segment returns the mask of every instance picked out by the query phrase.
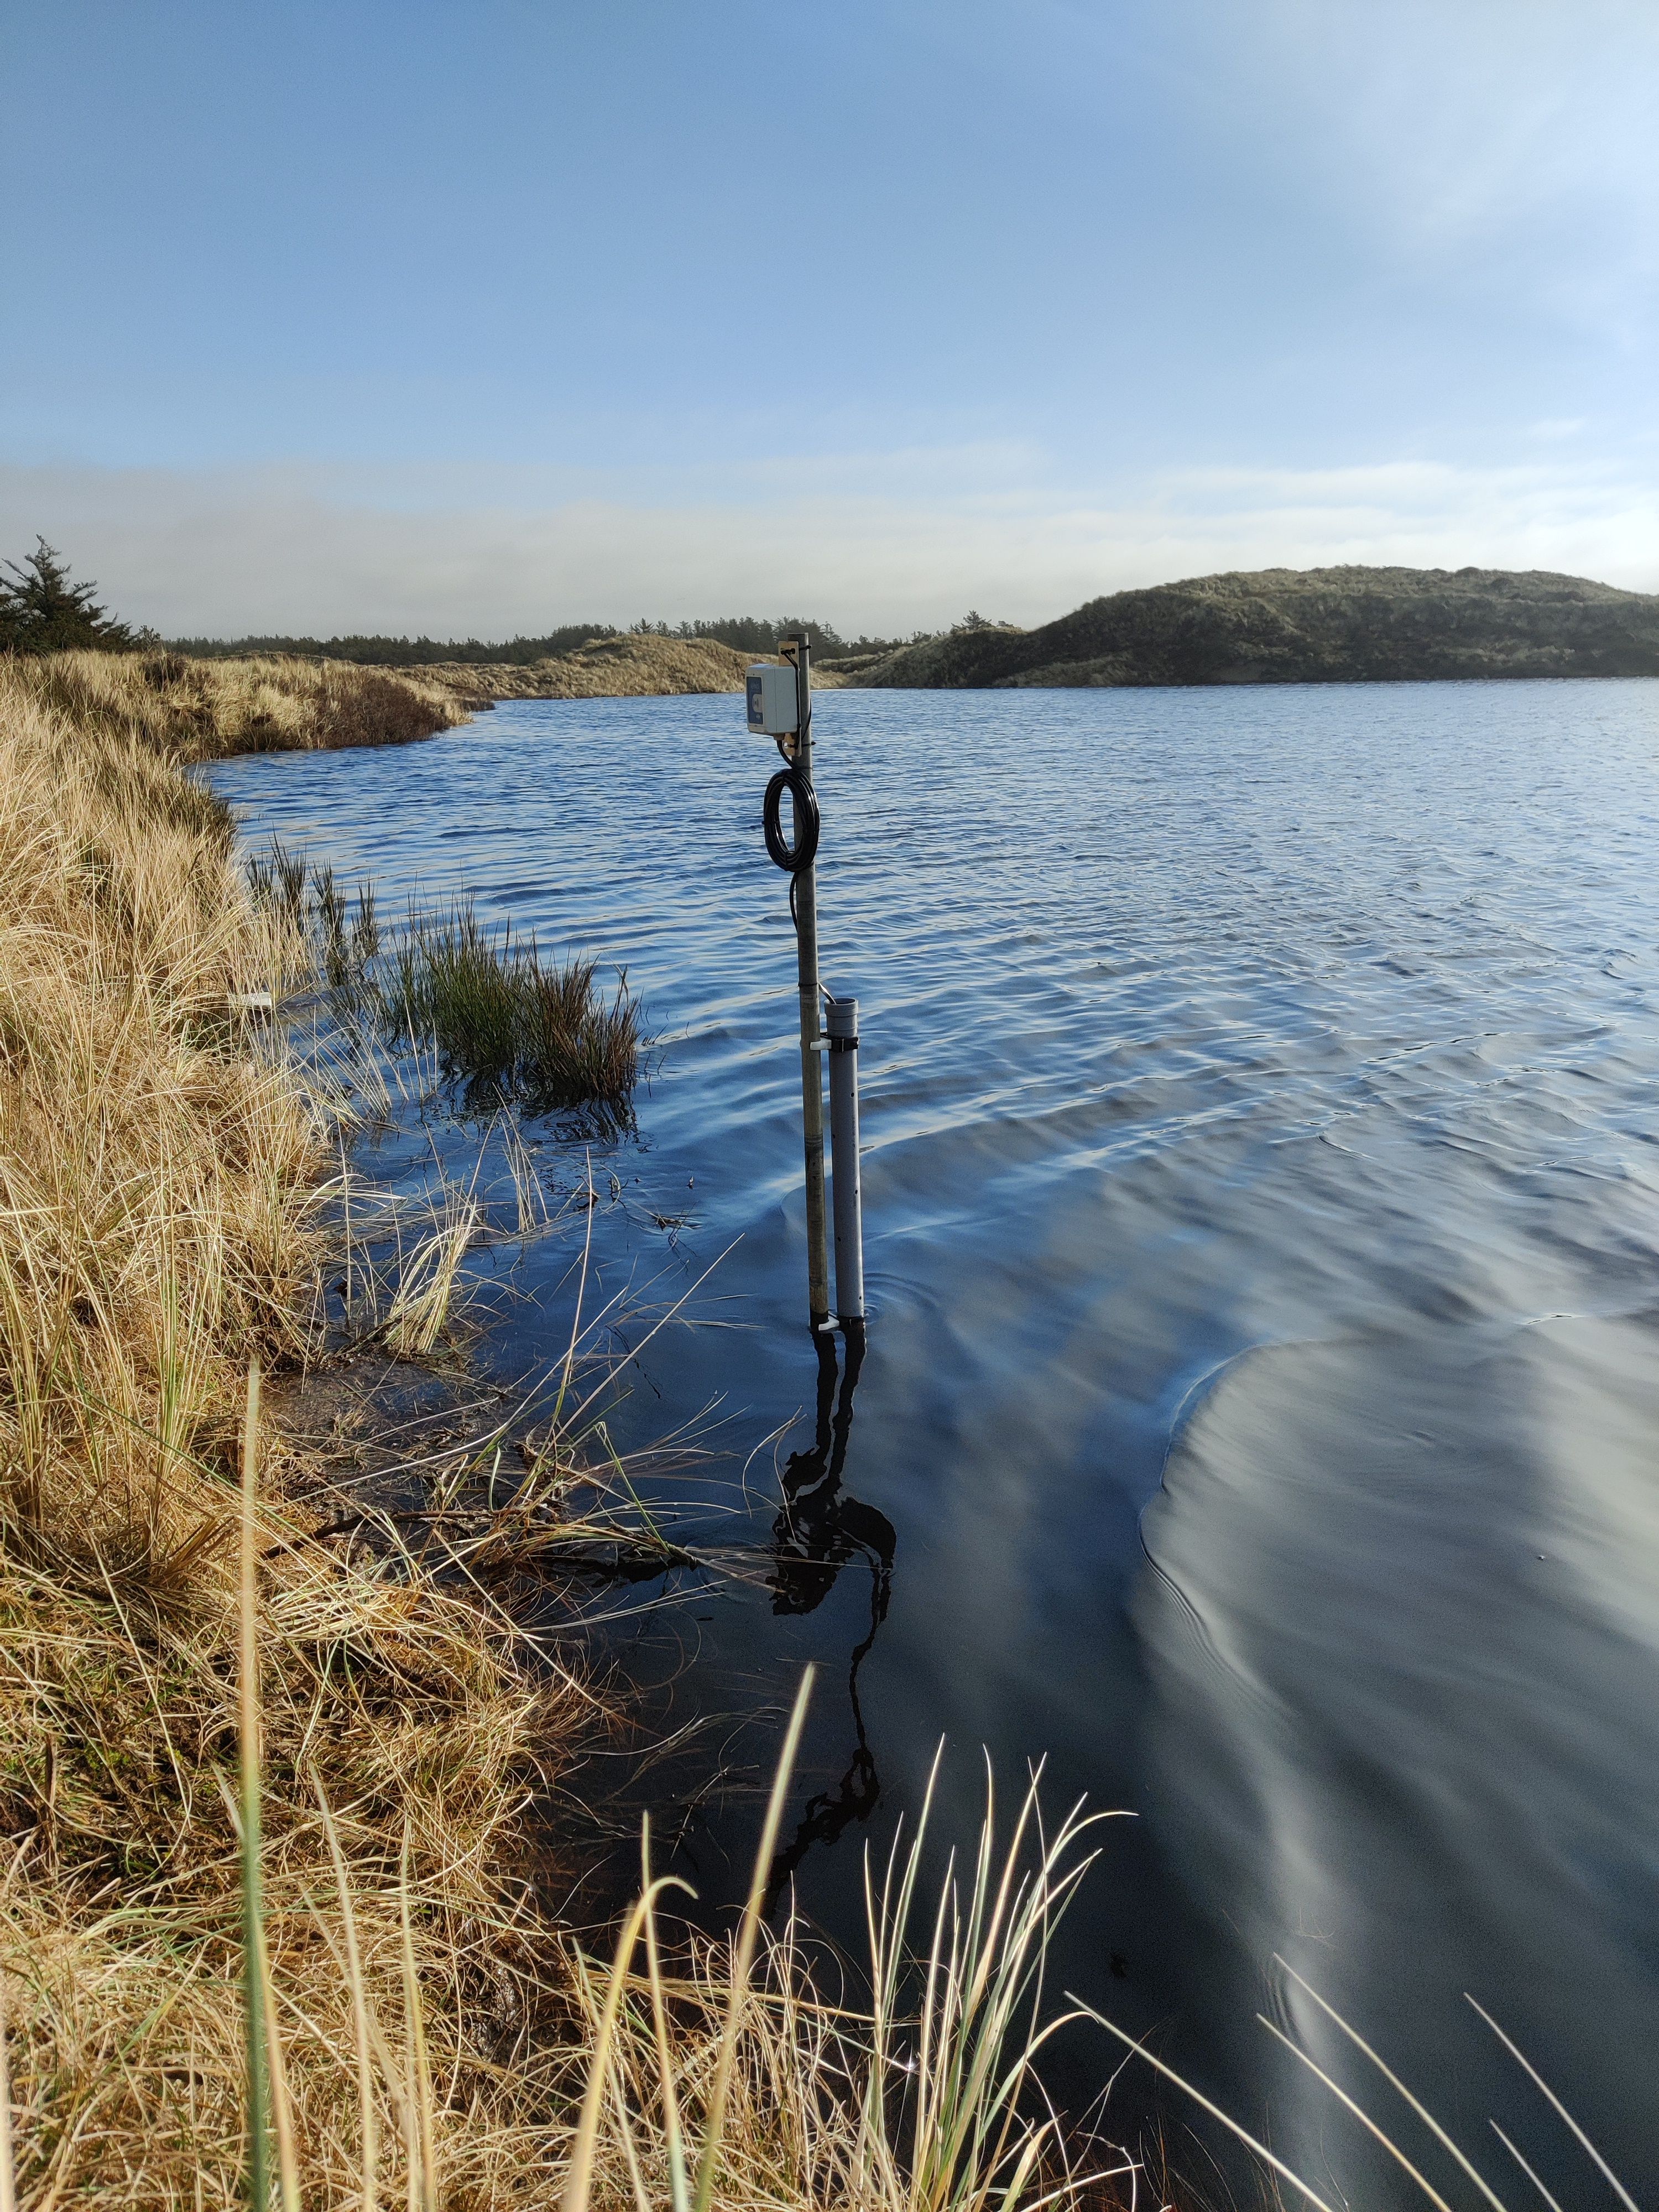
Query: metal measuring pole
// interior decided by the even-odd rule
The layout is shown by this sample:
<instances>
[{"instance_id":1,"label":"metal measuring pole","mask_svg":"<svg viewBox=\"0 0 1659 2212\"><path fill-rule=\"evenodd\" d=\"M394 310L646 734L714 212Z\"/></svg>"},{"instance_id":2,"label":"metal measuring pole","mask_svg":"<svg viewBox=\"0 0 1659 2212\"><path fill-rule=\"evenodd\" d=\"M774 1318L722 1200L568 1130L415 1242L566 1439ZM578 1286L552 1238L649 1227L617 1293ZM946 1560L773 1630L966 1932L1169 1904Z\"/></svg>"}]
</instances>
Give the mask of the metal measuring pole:
<instances>
[{"instance_id":1,"label":"metal measuring pole","mask_svg":"<svg viewBox=\"0 0 1659 2212\"><path fill-rule=\"evenodd\" d=\"M798 939L806 1222L809 1270L809 1310L814 1331L829 1327L830 1309L825 1190L823 1079L815 871L810 865L793 878ZM798 720L793 764L809 787L811 784L811 760L810 640L803 630L780 639L780 649L793 664L796 678Z\"/></svg>"},{"instance_id":2,"label":"metal measuring pole","mask_svg":"<svg viewBox=\"0 0 1659 2212\"><path fill-rule=\"evenodd\" d=\"M830 1079L836 1315L848 1339L863 1328L865 1316L860 1153L858 1062L858 1002L854 997L830 997L826 1006Z\"/></svg>"}]
</instances>

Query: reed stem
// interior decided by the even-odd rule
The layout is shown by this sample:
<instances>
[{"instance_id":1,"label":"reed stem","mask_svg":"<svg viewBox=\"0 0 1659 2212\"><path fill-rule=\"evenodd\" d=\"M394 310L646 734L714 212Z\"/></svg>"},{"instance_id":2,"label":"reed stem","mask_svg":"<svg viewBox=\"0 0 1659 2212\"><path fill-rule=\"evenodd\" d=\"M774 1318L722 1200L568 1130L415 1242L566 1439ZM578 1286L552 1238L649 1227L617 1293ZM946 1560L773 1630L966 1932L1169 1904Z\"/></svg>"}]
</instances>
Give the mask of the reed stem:
<instances>
[{"instance_id":1,"label":"reed stem","mask_svg":"<svg viewBox=\"0 0 1659 2212\"><path fill-rule=\"evenodd\" d=\"M265 2212L270 2202L270 2085L263 1931L261 1785L256 1602L257 1533L256 1523L258 1443L261 1376L257 1358L249 1366L242 1453L240 1601L240 1725L244 1990L249 2201L258 2212Z\"/></svg>"},{"instance_id":2,"label":"reed stem","mask_svg":"<svg viewBox=\"0 0 1659 2212\"><path fill-rule=\"evenodd\" d=\"M0 1972L0 2212L15 2212L15 2204L9 2056L7 2047L8 2026L4 1972Z\"/></svg>"}]
</instances>

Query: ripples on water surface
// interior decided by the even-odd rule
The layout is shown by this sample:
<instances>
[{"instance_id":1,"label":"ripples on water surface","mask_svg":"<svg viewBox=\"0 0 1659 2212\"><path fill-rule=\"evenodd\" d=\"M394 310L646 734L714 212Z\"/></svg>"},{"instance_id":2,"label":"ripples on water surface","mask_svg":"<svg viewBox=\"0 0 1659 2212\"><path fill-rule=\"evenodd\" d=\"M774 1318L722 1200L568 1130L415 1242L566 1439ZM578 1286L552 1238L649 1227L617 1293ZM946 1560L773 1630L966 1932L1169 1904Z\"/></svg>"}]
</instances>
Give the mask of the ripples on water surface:
<instances>
[{"instance_id":1,"label":"ripples on water surface","mask_svg":"<svg viewBox=\"0 0 1659 2212\"><path fill-rule=\"evenodd\" d=\"M1494 2111L1562 2185L1541 2106L1518 2097L1459 1993L1468 1989L1508 2024L1639 2191L1659 2185L1652 2120L1659 1997L1659 684L1562 683L1212 691L821 695L817 706L825 978L861 998L871 1340L845 1466L844 1568L789 1583L783 1602L730 1594L695 1607L703 1643L680 1694L739 1705L778 1694L806 1655L829 1669L797 1809L817 1790L847 1832L801 1857L806 1906L851 1935L860 1843L910 1808L940 1732L959 1747L946 1813L966 1829L981 1741L1012 1784L1028 1755L1048 1754L1052 1796L1129 1807L1063 1936L1061 1976L1189 2068L1290 2154L1394 2203L1334 2106L1252 2021L1261 2008L1334 2048L1270 1968L1279 1951L1335 2001L1474 2142ZM212 780L248 817L381 888L469 886L486 912L623 963L665 1042L634 1147L609 1158L631 1201L598 1218L606 1281L689 1279L738 1236L698 1310L729 1323L657 1339L629 1413L642 1435L720 1397L745 1448L809 1401L791 932L757 822L770 748L742 734L736 698L517 703L424 746L227 763ZM686 1864L718 1889L753 1817L726 1814L687 1840ZM496 1356L520 1368L560 1338L552 1297L505 1323ZM858 1675L865 1745L841 1683L881 1603L882 1516L894 1532L890 1603Z\"/></svg>"}]
</instances>

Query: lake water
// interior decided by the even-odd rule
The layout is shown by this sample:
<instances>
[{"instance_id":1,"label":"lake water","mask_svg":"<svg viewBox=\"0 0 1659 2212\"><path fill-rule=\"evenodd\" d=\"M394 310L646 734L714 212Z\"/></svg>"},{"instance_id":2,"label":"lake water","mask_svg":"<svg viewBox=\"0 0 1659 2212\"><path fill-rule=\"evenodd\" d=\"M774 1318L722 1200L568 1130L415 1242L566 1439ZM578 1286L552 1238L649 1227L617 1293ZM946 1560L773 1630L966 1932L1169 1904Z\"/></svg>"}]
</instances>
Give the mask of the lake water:
<instances>
[{"instance_id":1,"label":"lake water","mask_svg":"<svg viewBox=\"0 0 1659 2212\"><path fill-rule=\"evenodd\" d=\"M1310 2173L1379 2204L1419 2201L1254 2016L1290 2026L1388 2121L1410 2125L1273 1962L1281 1955L1378 2045L1518 2203L1526 2187L1486 2124L1494 2113L1567 2203L1599 2201L1547 2111L1462 2000L1471 1991L1515 2036L1638 2193L1659 2190L1659 684L1563 683L1206 690L820 695L816 709L824 975L860 998L870 1337L838 1492L802 1508L793 1560L641 1632L642 1667L677 1652L676 1709L731 1712L732 1756L762 1759L803 1657L826 1669L794 1806L803 1904L853 1936L861 1848L915 1804L938 1737L950 1737L943 1820L972 1827L983 1743L1008 1788L1046 1755L1048 1799L1125 1808L1059 1943L1059 1978L1155 2045ZM274 829L398 902L410 884L475 890L483 912L625 966L663 1042L636 1139L596 1155L595 1249L605 1287L675 1295L737 1240L678 1326L643 1351L622 1425L637 1438L715 1402L737 1458L794 1421L748 1468L754 1547L769 1545L786 1454L811 1445L792 929L758 828L771 748L743 734L738 699L514 703L426 745L237 760L210 771L258 839ZM514 1371L563 1344L568 1248L533 1259L488 1356ZM743 1802L686 1822L681 1860L716 1897L732 1889L755 1816ZM1105 2078L1105 2037L1060 2053L1063 2093ZM1112 2107L1132 2123L1146 2090L1127 2075ZM555 1143L541 1157L554 1182L580 1163Z\"/></svg>"}]
</instances>

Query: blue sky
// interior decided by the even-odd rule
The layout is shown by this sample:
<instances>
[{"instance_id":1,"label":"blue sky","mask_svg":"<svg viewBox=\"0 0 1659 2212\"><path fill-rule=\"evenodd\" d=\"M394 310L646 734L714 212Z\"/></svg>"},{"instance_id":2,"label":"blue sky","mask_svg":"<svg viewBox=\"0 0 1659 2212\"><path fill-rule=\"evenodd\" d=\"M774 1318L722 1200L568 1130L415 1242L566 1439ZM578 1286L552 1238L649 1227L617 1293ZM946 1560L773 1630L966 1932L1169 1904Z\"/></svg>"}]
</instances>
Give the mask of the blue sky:
<instances>
[{"instance_id":1,"label":"blue sky","mask_svg":"<svg viewBox=\"0 0 1659 2212\"><path fill-rule=\"evenodd\" d=\"M5 227L0 548L15 553L43 530L126 611L168 629L392 628L495 634L580 618L810 609L853 629L930 626L966 608L1036 621L1102 591L1220 568L1358 560L1559 567L1659 589L1659 6L1652 0L903 0L823 6L648 0L289 4L0 0Z\"/></svg>"}]
</instances>

